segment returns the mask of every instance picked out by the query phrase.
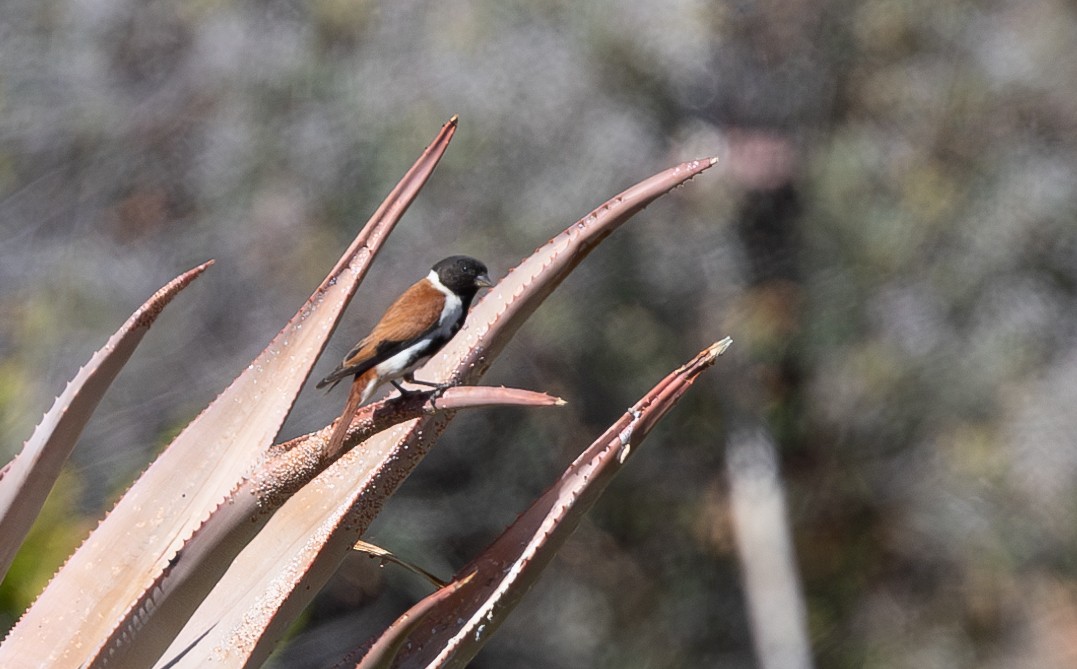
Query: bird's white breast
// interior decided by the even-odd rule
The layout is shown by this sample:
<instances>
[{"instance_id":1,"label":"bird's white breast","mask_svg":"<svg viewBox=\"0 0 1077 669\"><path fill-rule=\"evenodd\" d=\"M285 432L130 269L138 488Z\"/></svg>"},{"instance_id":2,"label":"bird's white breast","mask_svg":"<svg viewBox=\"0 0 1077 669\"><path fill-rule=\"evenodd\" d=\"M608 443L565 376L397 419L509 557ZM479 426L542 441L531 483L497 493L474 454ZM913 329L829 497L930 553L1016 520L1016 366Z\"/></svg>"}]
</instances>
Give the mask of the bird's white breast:
<instances>
[{"instance_id":1,"label":"bird's white breast","mask_svg":"<svg viewBox=\"0 0 1077 669\"><path fill-rule=\"evenodd\" d=\"M442 284L436 272L432 270L427 278L435 288L445 296L445 303L439 318L437 331L443 336L447 338L454 334L463 313L463 306L461 298Z\"/></svg>"}]
</instances>

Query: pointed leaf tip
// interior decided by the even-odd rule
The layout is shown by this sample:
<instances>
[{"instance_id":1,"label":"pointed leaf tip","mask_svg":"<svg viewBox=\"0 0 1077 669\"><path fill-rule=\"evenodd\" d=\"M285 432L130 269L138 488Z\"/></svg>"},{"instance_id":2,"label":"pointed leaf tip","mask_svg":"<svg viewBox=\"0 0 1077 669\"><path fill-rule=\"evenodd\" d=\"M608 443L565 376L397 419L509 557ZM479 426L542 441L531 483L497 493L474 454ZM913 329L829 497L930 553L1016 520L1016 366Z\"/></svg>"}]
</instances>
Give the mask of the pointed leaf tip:
<instances>
[{"instance_id":1,"label":"pointed leaf tip","mask_svg":"<svg viewBox=\"0 0 1077 669\"><path fill-rule=\"evenodd\" d=\"M13 558L44 503L46 494L53 486L84 427L104 394L132 354L145 334L172 299L213 263L212 259L174 278L150 296L74 377L44 416L17 456L0 471L0 536L5 537L0 547L0 580L6 574Z\"/></svg>"},{"instance_id":2,"label":"pointed leaf tip","mask_svg":"<svg viewBox=\"0 0 1077 669\"><path fill-rule=\"evenodd\" d=\"M159 315L172 299L210 266L216 261L211 259L179 275L152 295L136 314L135 327L149 328Z\"/></svg>"},{"instance_id":3,"label":"pointed leaf tip","mask_svg":"<svg viewBox=\"0 0 1077 669\"><path fill-rule=\"evenodd\" d=\"M721 340L711 345L707 350L709 352L716 357L723 354L732 344L733 342L732 338L727 336Z\"/></svg>"},{"instance_id":4,"label":"pointed leaf tip","mask_svg":"<svg viewBox=\"0 0 1077 669\"><path fill-rule=\"evenodd\" d=\"M681 372L697 373L703 369L714 364L718 356L722 355L729 347L732 343L731 337L726 337L712 344L698 354L681 368Z\"/></svg>"}]
</instances>

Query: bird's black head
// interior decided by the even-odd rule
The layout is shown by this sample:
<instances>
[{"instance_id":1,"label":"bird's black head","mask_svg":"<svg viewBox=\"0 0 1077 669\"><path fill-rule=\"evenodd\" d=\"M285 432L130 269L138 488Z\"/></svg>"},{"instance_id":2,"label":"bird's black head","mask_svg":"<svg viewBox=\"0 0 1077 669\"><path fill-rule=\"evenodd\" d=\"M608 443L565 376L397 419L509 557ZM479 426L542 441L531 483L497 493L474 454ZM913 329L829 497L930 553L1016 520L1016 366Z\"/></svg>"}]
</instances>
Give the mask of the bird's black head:
<instances>
[{"instance_id":1,"label":"bird's black head","mask_svg":"<svg viewBox=\"0 0 1077 669\"><path fill-rule=\"evenodd\" d=\"M467 256L458 255L446 258L435 264L432 269L437 273L439 279L444 286L458 295L463 296L473 296L479 288L493 286L486 267L482 262Z\"/></svg>"}]
</instances>

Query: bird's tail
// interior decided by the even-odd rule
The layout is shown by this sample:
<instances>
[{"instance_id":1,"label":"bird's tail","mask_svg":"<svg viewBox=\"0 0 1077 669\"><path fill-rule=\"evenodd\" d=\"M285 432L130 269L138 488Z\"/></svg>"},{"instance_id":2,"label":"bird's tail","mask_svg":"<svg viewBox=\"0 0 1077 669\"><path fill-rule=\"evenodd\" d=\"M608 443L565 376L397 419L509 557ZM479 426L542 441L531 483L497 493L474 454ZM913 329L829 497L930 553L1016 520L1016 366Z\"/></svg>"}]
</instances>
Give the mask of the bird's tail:
<instances>
[{"instance_id":1,"label":"bird's tail","mask_svg":"<svg viewBox=\"0 0 1077 669\"><path fill-rule=\"evenodd\" d=\"M328 386L326 393L336 386L340 381L349 376L355 375L357 377L365 373L384 360L386 356L381 356L368 359L359 364L351 365L342 364L332 372L316 384L316 389L321 389Z\"/></svg>"},{"instance_id":2,"label":"bird's tail","mask_svg":"<svg viewBox=\"0 0 1077 669\"><path fill-rule=\"evenodd\" d=\"M338 453L347 437L348 430L357 411L373 394L377 387L375 375L372 371L363 374L356 378L351 387L345 407L335 426L330 438L327 453L332 454ZM333 383L340 382L337 378Z\"/></svg>"},{"instance_id":3,"label":"bird's tail","mask_svg":"<svg viewBox=\"0 0 1077 669\"><path fill-rule=\"evenodd\" d=\"M316 385L316 389L320 389L325 388L325 392L328 394L339 382L342 379L338 378L331 381L324 379Z\"/></svg>"},{"instance_id":4,"label":"bird's tail","mask_svg":"<svg viewBox=\"0 0 1077 669\"><path fill-rule=\"evenodd\" d=\"M317 383L316 388L320 389L328 387L325 392L329 392L333 388L344 378L350 374L354 374L354 372L345 369L341 367Z\"/></svg>"}]
</instances>

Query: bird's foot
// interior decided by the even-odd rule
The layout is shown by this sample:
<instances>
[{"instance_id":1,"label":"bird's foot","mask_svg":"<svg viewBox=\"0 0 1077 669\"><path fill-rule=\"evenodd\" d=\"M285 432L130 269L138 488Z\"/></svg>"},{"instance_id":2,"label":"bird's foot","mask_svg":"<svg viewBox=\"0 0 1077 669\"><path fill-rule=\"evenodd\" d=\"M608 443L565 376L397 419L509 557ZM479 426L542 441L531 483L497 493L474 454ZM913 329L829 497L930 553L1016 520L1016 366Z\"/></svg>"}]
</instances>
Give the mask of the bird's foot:
<instances>
[{"instance_id":1,"label":"bird's foot","mask_svg":"<svg viewBox=\"0 0 1077 669\"><path fill-rule=\"evenodd\" d=\"M403 377L405 381L414 385L426 386L434 389L430 399L432 403L436 402L452 384L446 383L437 383L418 380L409 374Z\"/></svg>"}]
</instances>

